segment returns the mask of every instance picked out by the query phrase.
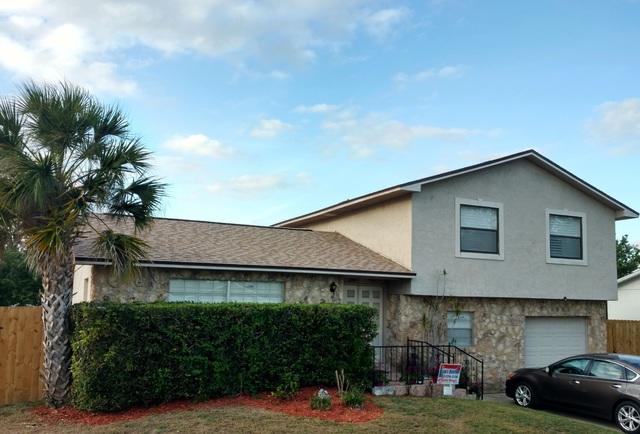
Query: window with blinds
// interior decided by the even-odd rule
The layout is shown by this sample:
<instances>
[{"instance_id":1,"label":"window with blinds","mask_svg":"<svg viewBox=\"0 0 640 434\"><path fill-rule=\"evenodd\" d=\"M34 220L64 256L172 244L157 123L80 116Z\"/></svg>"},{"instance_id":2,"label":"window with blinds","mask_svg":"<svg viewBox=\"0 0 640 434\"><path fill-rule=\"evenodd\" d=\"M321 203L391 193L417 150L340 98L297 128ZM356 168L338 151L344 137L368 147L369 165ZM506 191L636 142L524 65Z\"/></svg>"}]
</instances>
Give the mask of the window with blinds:
<instances>
[{"instance_id":1,"label":"window with blinds","mask_svg":"<svg viewBox=\"0 0 640 434\"><path fill-rule=\"evenodd\" d=\"M203 280L170 279L168 302L185 301L208 303L235 302L268 303L281 303L284 299L284 282L231 281Z\"/></svg>"},{"instance_id":2,"label":"window with blinds","mask_svg":"<svg viewBox=\"0 0 640 434\"><path fill-rule=\"evenodd\" d=\"M551 258L575 259L583 259L582 222L582 217L553 214L549 214L549 244L550 252L549 252Z\"/></svg>"},{"instance_id":3,"label":"window with blinds","mask_svg":"<svg viewBox=\"0 0 640 434\"><path fill-rule=\"evenodd\" d=\"M460 205L460 252L467 252L497 254L499 253L499 214L497 208L468 205Z\"/></svg>"},{"instance_id":4,"label":"window with blinds","mask_svg":"<svg viewBox=\"0 0 640 434\"><path fill-rule=\"evenodd\" d=\"M448 343L460 347L468 347L473 345L473 313L469 312L455 312L451 311L447 313L447 333Z\"/></svg>"}]
</instances>

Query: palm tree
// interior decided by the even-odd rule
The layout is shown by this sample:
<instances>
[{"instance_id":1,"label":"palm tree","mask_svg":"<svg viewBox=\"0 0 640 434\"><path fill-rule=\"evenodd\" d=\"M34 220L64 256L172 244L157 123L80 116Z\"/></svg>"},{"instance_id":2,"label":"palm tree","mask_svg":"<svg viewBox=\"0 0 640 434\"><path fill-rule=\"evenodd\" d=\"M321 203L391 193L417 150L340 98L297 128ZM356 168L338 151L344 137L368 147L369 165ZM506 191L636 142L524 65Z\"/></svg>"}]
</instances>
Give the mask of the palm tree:
<instances>
[{"instance_id":1,"label":"palm tree","mask_svg":"<svg viewBox=\"0 0 640 434\"><path fill-rule=\"evenodd\" d=\"M85 230L95 231L95 249L110 259L116 274L132 273L135 263L144 257L148 246L135 235L152 221L152 214L159 206L164 187L157 179L148 176L150 153L143 148L138 137L132 134L127 119L117 107L104 105L86 91L67 83L41 85L32 82L21 86L18 96L0 99L0 203L14 219L23 240L29 265L41 276L43 285L41 298L44 328L43 342L44 358L42 374L47 402L52 406L61 406L68 398L71 380L70 367L71 354L68 322L71 304L74 263L72 247ZM117 233L108 224L123 219L132 219L136 230L132 235Z\"/></svg>"}]
</instances>

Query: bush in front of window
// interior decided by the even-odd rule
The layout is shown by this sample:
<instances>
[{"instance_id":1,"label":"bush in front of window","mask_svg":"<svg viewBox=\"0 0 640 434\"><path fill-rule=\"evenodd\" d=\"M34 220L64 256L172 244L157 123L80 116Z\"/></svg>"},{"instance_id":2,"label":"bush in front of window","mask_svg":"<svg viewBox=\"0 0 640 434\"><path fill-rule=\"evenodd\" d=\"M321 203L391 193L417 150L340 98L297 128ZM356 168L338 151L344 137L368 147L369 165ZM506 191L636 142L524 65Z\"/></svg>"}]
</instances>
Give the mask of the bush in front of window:
<instances>
[{"instance_id":1,"label":"bush in front of window","mask_svg":"<svg viewBox=\"0 0 640 434\"><path fill-rule=\"evenodd\" d=\"M335 384L335 369L344 369L347 376L357 384L369 380L373 362L368 344L375 335L375 309L360 305L245 304L237 303L205 304L181 303L157 303L147 304L83 303L74 306L72 312L72 343L73 403L77 408L96 411L117 411L140 405L146 406L178 399L202 400L232 394L272 391L293 375L299 379L300 386Z\"/></svg>"}]
</instances>

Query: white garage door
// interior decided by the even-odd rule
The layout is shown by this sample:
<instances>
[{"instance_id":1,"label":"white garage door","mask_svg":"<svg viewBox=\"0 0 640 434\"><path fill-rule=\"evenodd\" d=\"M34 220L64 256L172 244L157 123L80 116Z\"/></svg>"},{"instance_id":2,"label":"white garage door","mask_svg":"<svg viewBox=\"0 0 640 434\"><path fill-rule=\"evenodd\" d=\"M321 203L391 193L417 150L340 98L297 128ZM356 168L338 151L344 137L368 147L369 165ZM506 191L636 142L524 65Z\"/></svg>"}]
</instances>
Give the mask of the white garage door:
<instances>
[{"instance_id":1,"label":"white garage door","mask_svg":"<svg viewBox=\"0 0 640 434\"><path fill-rule=\"evenodd\" d=\"M544 367L563 358L579 354L586 353L586 318L570 317L527 317L525 323L525 367Z\"/></svg>"}]
</instances>

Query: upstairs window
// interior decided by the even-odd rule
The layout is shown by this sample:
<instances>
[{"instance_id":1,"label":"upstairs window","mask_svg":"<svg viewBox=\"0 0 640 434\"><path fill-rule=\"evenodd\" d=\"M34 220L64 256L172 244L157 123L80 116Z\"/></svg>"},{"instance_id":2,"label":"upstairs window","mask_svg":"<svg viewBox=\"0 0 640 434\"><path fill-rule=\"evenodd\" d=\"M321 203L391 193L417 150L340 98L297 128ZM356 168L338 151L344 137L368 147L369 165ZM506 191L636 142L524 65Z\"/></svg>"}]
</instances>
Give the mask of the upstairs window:
<instances>
[{"instance_id":1,"label":"upstairs window","mask_svg":"<svg viewBox=\"0 0 640 434\"><path fill-rule=\"evenodd\" d=\"M504 223L503 204L477 199L455 198L455 257L462 258L489 260L504 260Z\"/></svg>"},{"instance_id":2,"label":"upstairs window","mask_svg":"<svg viewBox=\"0 0 640 434\"><path fill-rule=\"evenodd\" d=\"M583 259L582 244L582 218L573 216L550 214L549 219L550 249L550 258Z\"/></svg>"},{"instance_id":3,"label":"upstairs window","mask_svg":"<svg viewBox=\"0 0 640 434\"><path fill-rule=\"evenodd\" d=\"M547 225L547 262L554 264L579 265L587 265L586 237L587 231L587 221L586 214L582 212L578 212L562 210L552 210L546 209Z\"/></svg>"},{"instance_id":4,"label":"upstairs window","mask_svg":"<svg viewBox=\"0 0 640 434\"><path fill-rule=\"evenodd\" d=\"M498 208L469 205L460 205L460 251L465 252L499 254L499 212Z\"/></svg>"}]
</instances>

